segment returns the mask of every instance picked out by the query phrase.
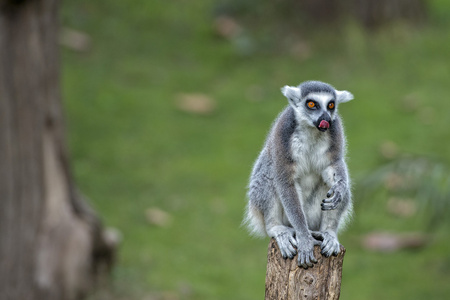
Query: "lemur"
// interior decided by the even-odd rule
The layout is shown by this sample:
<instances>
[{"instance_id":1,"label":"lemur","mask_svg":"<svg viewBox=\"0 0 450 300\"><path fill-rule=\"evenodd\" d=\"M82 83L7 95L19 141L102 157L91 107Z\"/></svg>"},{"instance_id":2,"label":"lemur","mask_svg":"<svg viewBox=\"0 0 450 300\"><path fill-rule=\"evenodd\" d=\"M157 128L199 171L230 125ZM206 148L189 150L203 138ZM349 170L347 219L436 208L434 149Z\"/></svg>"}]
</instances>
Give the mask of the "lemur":
<instances>
[{"instance_id":1,"label":"lemur","mask_svg":"<svg viewBox=\"0 0 450 300\"><path fill-rule=\"evenodd\" d=\"M298 265L306 269L317 262L313 252L314 245L320 245L322 254L326 256L337 255L340 251L340 244L337 237L338 230L342 228L352 211L350 181L345 160L346 144L342 123L338 111L339 104L352 100L353 96L350 92L337 90L329 84L318 81L306 81L295 87L286 85L281 89L282 93L288 100L289 105L281 112L274 122L252 171L248 188L248 203L244 220L252 234L275 238L283 257L292 259L298 252Z\"/></svg>"}]
</instances>

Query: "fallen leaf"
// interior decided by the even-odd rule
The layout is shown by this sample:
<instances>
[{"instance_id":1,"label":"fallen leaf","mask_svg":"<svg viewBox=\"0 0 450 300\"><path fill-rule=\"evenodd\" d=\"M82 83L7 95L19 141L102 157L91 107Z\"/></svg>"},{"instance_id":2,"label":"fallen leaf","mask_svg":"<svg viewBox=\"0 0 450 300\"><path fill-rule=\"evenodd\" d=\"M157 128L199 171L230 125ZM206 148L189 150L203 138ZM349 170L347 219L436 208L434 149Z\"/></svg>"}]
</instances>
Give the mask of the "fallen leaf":
<instances>
[{"instance_id":1,"label":"fallen leaf","mask_svg":"<svg viewBox=\"0 0 450 300\"><path fill-rule=\"evenodd\" d=\"M237 36L241 31L241 26L237 23L235 19L229 16L223 15L221 15L216 18L214 22L215 29L218 34L222 37L229 39L231 39Z\"/></svg>"},{"instance_id":2,"label":"fallen leaf","mask_svg":"<svg viewBox=\"0 0 450 300\"><path fill-rule=\"evenodd\" d=\"M404 199L395 197L391 197L388 201L387 206L387 211L396 216L403 217L411 217L415 215L417 211L417 206L415 202L413 200L409 199Z\"/></svg>"},{"instance_id":3,"label":"fallen leaf","mask_svg":"<svg viewBox=\"0 0 450 300\"><path fill-rule=\"evenodd\" d=\"M122 239L123 239L122 234L118 229L111 227L107 227L103 232L103 237L106 244L111 247L116 247L121 243Z\"/></svg>"},{"instance_id":4,"label":"fallen leaf","mask_svg":"<svg viewBox=\"0 0 450 300\"><path fill-rule=\"evenodd\" d=\"M380 146L380 152L382 156L388 159L392 159L398 156L399 151L398 148L397 144L392 141L384 141Z\"/></svg>"},{"instance_id":5,"label":"fallen leaf","mask_svg":"<svg viewBox=\"0 0 450 300\"><path fill-rule=\"evenodd\" d=\"M158 208L150 208L145 211L146 218L149 223L156 226L161 227L167 227L171 224L172 220L172 216L166 212Z\"/></svg>"},{"instance_id":6,"label":"fallen leaf","mask_svg":"<svg viewBox=\"0 0 450 300\"><path fill-rule=\"evenodd\" d=\"M419 100L417 96L413 94L408 94L410 95L406 95L401 101L401 108L406 112L414 112L418 110L419 108Z\"/></svg>"},{"instance_id":7,"label":"fallen leaf","mask_svg":"<svg viewBox=\"0 0 450 300\"><path fill-rule=\"evenodd\" d=\"M380 252L392 252L397 251L401 249L412 249L419 248L423 247L429 243L430 239L428 236L420 233L401 233L375 232L367 235L363 238L362 244L364 248L370 250Z\"/></svg>"},{"instance_id":8,"label":"fallen leaf","mask_svg":"<svg viewBox=\"0 0 450 300\"><path fill-rule=\"evenodd\" d=\"M183 111L195 114L203 115L207 115L212 113L216 109L216 104L214 100L207 95L198 93L192 94L179 94L177 98L176 103L177 108Z\"/></svg>"},{"instance_id":9,"label":"fallen leaf","mask_svg":"<svg viewBox=\"0 0 450 300\"><path fill-rule=\"evenodd\" d=\"M92 41L91 43L91 39L88 34L73 29L67 28L62 28L60 35L60 44L78 52L84 52L88 51L91 47Z\"/></svg>"},{"instance_id":10,"label":"fallen leaf","mask_svg":"<svg viewBox=\"0 0 450 300\"><path fill-rule=\"evenodd\" d=\"M391 191L400 189L404 186L405 182L405 179L400 174L392 172L392 173L387 174L384 180L384 184L386 188L387 189Z\"/></svg>"}]
</instances>

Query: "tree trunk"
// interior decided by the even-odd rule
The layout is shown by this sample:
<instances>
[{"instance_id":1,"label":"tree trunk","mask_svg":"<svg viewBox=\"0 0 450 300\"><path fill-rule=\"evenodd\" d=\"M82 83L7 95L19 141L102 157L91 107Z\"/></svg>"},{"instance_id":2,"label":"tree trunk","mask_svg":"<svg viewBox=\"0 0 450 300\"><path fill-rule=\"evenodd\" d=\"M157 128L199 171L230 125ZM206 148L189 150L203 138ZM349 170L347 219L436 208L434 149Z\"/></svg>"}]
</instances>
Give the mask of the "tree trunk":
<instances>
[{"instance_id":1,"label":"tree trunk","mask_svg":"<svg viewBox=\"0 0 450 300\"><path fill-rule=\"evenodd\" d=\"M70 300L78 298L88 290L100 265L112 258L113 248L108 242L98 219L77 193L70 170L65 140L59 81L58 12L59 0L28 0L14 1L0 0L0 202L0 290L2 299L47 299Z\"/></svg>"},{"instance_id":2,"label":"tree trunk","mask_svg":"<svg viewBox=\"0 0 450 300\"><path fill-rule=\"evenodd\" d=\"M293 259L284 259L281 254L276 242L273 238L269 244L268 253L268 258L266 280L265 300L292 300L296 299L327 300L335 300L339 299L342 274L342 267L345 250L341 245L341 252L338 256L324 257L320 254L320 247L315 245L314 254L318 261L312 268L304 269L297 266L297 256Z\"/></svg>"}]
</instances>

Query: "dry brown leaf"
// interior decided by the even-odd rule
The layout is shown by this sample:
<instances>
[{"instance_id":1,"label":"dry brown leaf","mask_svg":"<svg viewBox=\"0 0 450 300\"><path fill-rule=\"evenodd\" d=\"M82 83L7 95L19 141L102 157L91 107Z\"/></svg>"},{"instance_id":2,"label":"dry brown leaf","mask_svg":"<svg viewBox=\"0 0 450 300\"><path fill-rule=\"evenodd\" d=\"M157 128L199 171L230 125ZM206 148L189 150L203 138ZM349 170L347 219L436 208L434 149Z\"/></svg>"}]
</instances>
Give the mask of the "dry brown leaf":
<instances>
[{"instance_id":1,"label":"dry brown leaf","mask_svg":"<svg viewBox=\"0 0 450 300\"><path fill-rule=\"evenodd\" d=\"M179 94L177 98L176 103L177 108L183 111L195 114L203 115L207 115L212 113L216 109L216 104L214 100L208 96L204 94L198 93L192 94Z\"/></svg>"},{"instance_id":2,"label":"dry brown leaf","mask_svg":"<svg viewBox=\"0 0 450 300\"><path fill-rule=\"evenodd\" d=\"M382 156L388 159L391 159L396 158L399 152L397 144L392 141L384 141L380 146L380 152Z\"/></svg>"},{"instance_id":3,"label":"dry brown leaf","mask_svg":"<svg viewBox=\"0 0 450 300\"><path fill-rule=\"evenodd\" d=\"M405 183L405 179L400 174L396 173L391 173L386 175L384 182L385 188L392 191L401 189L404 185Z\"/></svg>"},{"instance_id":4,"label":"dry brown leaf","mask_svg":"<svg viewBox=\"0 0 450 300\"><path fill-rule=\"evenodd\" d=\"M409 249L420 248L428 244L430 239L428 236L420 233L399 233L379 232L375 232L369 234L364 237L362 243L363 247L369 250L381 252L393 252L402 249Z\"/></svg>"},{"instance_id":5,"label":"dry brown leaf","mask_svg":"<svg viewBox=\"0 0 450 300\"><path fill-rule=\"evenodd\" d=\"M112 247L116 247L120 244L123 239L122 234L118 229L111 227L107 227L109 228L104 229L103 233L103 237L105 242L108 246Z\"/></svg>"},{"instance_id":6,"label":"dry brown leaf","mask_svg":"<svg viewBox=\"0 0 450 300\"><path fill-rule=\"evenodd\" d=\"M236 21L236 20L229 16L223 15L217 17L214 22L216 32L222 37L229 39L233 39L232 38L237 36L241 31L241 27Z\"/></svg>"},{"instance_id":7,"label":"dry brown leaf","mask_svg":"<svg viewBox=\"0 0 450 300\"><path fill-rule=\"evenodd\" d=\"M83 52L90 50L92 42L91 43L91 39L88 34L73 29L67 28L62 28L60 35L60 44L69 48L76 51Z\"/></svg>"},{"instance_id":8,"label":"dry brown leaf","mask_svg":"<svg viewBox=\"0 0 450 300\"><path fill-rule=\"evenodd\" d=\"M396 216L403 217L411 217L415 215L417 211L417 206L415 202L413 200L409 199L405 199L394 197L392 197L388 200L387 207L388 212Z\"/></svg>"},{"instance_id":9,"label":"dry brown leaf","mask_svg":"<svg viewBox=\"0 0 450 300\"><path fill-rule=\"evenodd\" d=\"M168 213L158 208L150 208L145 211L146 218L149 223L156 226L163 227L167 227L171 224L172 220L172 216Z\"/></svg>"},{"instance_id":10,"label":"dry brown leaf","mask_svg":"<svg viewBox=\"0 0 450 300\"><path fill-rule=\"evenodd\" d=\"M401 108L406 112L414 112L418 110L419 108L419 100L417 96L413 94L408 94L410 95L406 95L401 101Z\"/></svg>"}]
</instances>

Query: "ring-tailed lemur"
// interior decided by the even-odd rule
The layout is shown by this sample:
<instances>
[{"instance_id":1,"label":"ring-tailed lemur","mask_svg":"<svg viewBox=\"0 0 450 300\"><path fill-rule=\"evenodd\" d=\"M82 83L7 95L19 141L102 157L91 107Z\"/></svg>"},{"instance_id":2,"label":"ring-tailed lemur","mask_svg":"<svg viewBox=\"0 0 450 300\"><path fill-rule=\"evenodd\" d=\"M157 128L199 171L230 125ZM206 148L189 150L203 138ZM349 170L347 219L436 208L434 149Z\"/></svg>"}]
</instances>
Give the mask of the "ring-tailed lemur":
<instances>
[{"instance_id":1,"label":"ring-tailed lemur","mask_svg":"<svg viewBox=\"0 0 450 300\"><path fill-rule=\"evenodd\" d=\"M280 114L273 124L264 146L253 168L248 189L248 204L244 221L252 233L258 235L274 237L284 258L292 258L298 253L298 265L304 268L312 267L316 260L313 253L314 245L321 245L321 251L325 256L336 255L340 252L340 245L337 236L338 231L352 211L350 184L345 158L345 138L340 117L337 110L339 104L353 99L351 92L335 90L331 85L317 81L307 81L296 87L286 86L281 89L289 104Z\"/></svg>"}]
</instances>

